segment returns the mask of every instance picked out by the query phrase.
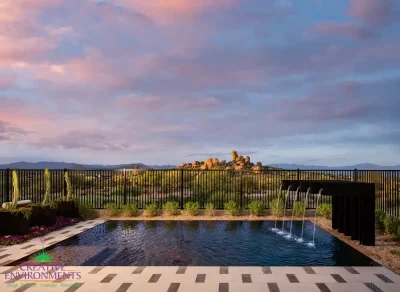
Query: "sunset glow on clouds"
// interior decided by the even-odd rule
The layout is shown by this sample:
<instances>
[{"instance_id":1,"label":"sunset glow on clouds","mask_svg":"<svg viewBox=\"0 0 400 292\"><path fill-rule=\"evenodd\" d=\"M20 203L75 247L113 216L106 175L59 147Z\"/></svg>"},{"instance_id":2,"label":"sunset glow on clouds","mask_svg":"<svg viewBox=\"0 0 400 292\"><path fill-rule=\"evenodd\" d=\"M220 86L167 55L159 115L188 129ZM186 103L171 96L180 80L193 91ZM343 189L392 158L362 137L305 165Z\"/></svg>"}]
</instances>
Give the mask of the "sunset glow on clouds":
<instances>
[{"instance_id":1,"label":"sunset glow on clouds","mask_svg":"<svg viewBox=\"0 0 400 292\"><path fill-rule=\"evenodd\" d=\"M201 160L220 152L220 158L228 159L232 149L253 154L251 159L265 163L293 163L331 165L343 165L367 162L388 165L400 164L400 7L395 0L298 1L282 0L221 0L217 1L165 0L35 0L1 0L0 5L0 163L24 160L31 161L46 160L85 163L115 163L179 164L186 161Z\"/></svg>"}]
</instances>

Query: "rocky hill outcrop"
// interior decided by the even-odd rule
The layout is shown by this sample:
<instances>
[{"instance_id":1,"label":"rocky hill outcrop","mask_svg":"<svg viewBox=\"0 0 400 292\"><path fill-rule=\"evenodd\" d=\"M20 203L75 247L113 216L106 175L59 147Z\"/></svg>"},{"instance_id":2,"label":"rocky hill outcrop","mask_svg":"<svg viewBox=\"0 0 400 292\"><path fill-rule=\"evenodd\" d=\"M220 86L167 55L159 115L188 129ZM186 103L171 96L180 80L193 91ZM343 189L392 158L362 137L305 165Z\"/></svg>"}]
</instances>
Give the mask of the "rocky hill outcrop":
<instances>
[{"instance_id":1,"label":"rocky hill outcrop","mask_svg":"<svg viewBox=\"0 0 400 292\"><path fill-rule=\"evenodd\" d=\"M233 150L231 155L232 161L221 160L221 161L217 158L209 158L203 161L194 161L191 163L185 163L177 167L179 169L189 169L210 170L225 170L248 171L252 171L256 173L260 173L262 169L262 163L258 162L255 164L252 162L250 156L243 157L242 155L239 155L237 151Z\"/></svg>"}]
</instances>

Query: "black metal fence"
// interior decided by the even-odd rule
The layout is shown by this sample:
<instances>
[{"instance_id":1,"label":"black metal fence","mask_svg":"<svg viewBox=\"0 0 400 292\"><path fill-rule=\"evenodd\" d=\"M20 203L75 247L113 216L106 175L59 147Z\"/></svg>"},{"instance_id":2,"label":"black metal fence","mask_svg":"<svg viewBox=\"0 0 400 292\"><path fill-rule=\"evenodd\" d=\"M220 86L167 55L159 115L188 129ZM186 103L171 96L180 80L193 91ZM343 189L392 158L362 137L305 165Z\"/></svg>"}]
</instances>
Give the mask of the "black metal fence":
<instances>
[{"instance_id":1,"label":"black metal fence","mask_svg":"<svg viewBox=\"0 0 400 292\"><path fill-rule=\"evenodd\" d=\"M167 170L51 170L51 194L53 200L63 197L67 191L63 175L68 171L72 187L72 196L78 198L83 202L90 203L96 208L101 209L108 203L116 203L119 207L124 204L135 203L141 208L150 203L157 203L161 205L167 201L177 201L183 209L185 202L194 201L199 202L201 209L209 202L214 203L216 209L222 209L226 201L235 200L242 208L246 209L252 200L261 200L268 209L271 201L279 195L285 195L287 190L280 190L281 179L342 180L376 183L376 207L391 215L400 217L400 171L393 171L381 170L377 171L361 170L285 170L275 169L249 173L224 170L214 170L204 171L187 169ZM44 170L17 170L19 179L20 200L31 200L39 203L43 198L45 190ZM12 169L0 170L0 203L12 201ZM305 203L307 210L316 208L316 195L309 195ZM296 192L288 192L288 207L290 209L295 199ZM331 198L323 195L320 203L329 203ZM306 198L303 192L296 199L304 202Z\"/></svg>"}]
</instances>

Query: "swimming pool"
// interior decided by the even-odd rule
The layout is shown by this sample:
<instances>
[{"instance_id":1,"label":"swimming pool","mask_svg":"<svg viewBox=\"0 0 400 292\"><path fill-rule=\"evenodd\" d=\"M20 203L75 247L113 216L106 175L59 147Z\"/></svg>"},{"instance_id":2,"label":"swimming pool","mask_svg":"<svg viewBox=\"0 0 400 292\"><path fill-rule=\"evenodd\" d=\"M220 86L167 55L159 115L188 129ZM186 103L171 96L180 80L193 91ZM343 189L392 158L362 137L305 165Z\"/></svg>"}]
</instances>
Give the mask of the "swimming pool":
<instances>
[{"instance_id":1,"label":"swimming pool","mask_svg":"<svg viewBox=\"0 0 400 292\"><path fill-rule=\"evenodd\" d=\"M55 261L64 265L75 266L246 266L369 266L378 264L369 258L317 226L315 236L315 247L305 244L312 240L313 230L313 223L306 221L304 225L304 243L299 243L295 239L301 235L302 221L293 221L292 233L293 237L289 239L270 230L275 225L275 221L109 221L96 227L57 244L47 251ZM291 222L285 222L284 230L289 231ZM282 221L278 221L277 227L282 230Z\"/></svg>"}]
</instances>

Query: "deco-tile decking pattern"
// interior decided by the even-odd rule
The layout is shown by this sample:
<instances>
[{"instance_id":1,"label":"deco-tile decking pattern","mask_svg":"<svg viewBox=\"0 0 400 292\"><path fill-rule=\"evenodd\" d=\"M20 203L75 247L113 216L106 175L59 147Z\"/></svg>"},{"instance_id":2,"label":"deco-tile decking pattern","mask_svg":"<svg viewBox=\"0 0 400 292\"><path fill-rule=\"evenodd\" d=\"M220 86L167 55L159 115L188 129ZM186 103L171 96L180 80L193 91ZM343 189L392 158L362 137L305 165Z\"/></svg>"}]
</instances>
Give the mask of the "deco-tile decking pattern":
<instances>
[{"instance_id":1,"label":"deco-tile decking pattern","mask_svg":"<svg viewBox=\"0 0 400 292\"><path fill-rule=\"evenodd\" d=\"M41 250L43 247L40 236L23 243L11 246L0 247L0 266L5 266L27 256L35 253ZM58 243L89 229L101 224L105 222L105 220L96 219L96 220L83 221L71 226L50 233L44 236L46 240L44 246L46 248Z\"/></svg>"},{"instance_id":2,"label":"deco-tile decking pattern","mask_svg":"<svg viewBox=\"0 0 400 292\"><path fill-rule=\"evenodd\" d=\"M101 291L124 292L128 291L181 292L232 292L245 291L256 292L260 291L281 292L362 292L382 291L387 292L400 292L400 276L395 274L383 267L354 267L350 268L340 267L192 267L157 267L153 266L143 267L94 267L81 266L77 267L67 267L66 270L81 271L81 280L56 280L51 283L52 287L41 288L40 283L24 285L24 279L5 280L6 273L15 267L0 267L1 276L0 285L0 291L26 291L30 292L39 291L52 291L83 292Z\"/></svg>"}]
</instances>

